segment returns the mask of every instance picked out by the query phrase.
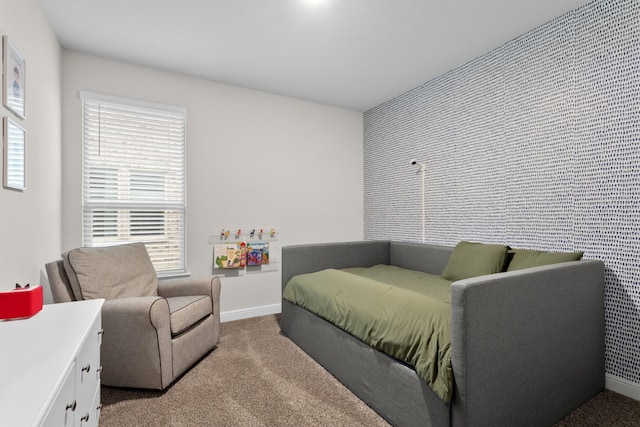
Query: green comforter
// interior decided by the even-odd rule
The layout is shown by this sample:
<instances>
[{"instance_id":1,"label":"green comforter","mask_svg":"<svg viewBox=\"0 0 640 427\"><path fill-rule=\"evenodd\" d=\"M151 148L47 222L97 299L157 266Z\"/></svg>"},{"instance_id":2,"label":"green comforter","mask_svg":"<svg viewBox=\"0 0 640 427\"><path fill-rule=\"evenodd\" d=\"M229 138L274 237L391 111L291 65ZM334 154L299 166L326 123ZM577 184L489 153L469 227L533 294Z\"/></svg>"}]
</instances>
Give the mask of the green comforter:
<instances>
[{"instance_id":1,"label":"green comforter","mask_svg":"<svg viewBox=\"0 0 640 427\"><path fill-rule=\"evenodd\" d=\"M373 347L412 366L418 374L444 402L449 402L452 394L453 382L450 355L451 338L450 333L450 282L437 276L387 265L378 265L370 268L356 268L341 270L330 269L293 277L286 286L283 298L321 317Z\"/></svg>"}]
</instances>

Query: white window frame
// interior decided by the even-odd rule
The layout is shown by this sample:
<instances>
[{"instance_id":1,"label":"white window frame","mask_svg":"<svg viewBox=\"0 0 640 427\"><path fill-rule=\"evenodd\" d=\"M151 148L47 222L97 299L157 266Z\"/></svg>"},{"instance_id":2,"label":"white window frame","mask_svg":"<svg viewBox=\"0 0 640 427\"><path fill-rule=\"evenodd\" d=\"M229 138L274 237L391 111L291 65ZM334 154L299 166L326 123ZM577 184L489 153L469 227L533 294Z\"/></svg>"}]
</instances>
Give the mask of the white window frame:
<instances>
[{"instance_id":1,"label":"white window frame","mask_svg":"<svg viewBox=\"0 0 640 427\"><path fill-rule=\"evenodd\" d=\"M83 168L82 199L82 232L83 246L96 247L135 242L144 242L159 277L186 275L186 108L81 91L82 109ZM141 215L144 211L151 213L147 216Z\"/></svg>"}]
</instances>

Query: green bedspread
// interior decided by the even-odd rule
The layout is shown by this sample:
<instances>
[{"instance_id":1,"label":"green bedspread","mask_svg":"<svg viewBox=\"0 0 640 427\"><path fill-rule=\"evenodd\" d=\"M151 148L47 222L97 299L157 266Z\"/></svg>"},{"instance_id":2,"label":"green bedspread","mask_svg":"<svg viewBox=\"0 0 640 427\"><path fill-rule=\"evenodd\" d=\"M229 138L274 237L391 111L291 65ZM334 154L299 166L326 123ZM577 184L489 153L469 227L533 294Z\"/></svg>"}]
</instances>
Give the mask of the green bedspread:
<instances>
[{"instance_id":1,"label":"green bedspread","mask_svg":"<svg viewBox=\"0 0 640 427\"><path fill-rule=\"evenodd\" d=\"M437 276L387 265L379 265L369 268L356 268L341 270L330 269L293 277L286 286L283 298L321 317L376 349L409 364L440 398L447 402L451 399L453 383L450 355L451 338L450 331L450 282Z\"/></svg>"}]
</instances>

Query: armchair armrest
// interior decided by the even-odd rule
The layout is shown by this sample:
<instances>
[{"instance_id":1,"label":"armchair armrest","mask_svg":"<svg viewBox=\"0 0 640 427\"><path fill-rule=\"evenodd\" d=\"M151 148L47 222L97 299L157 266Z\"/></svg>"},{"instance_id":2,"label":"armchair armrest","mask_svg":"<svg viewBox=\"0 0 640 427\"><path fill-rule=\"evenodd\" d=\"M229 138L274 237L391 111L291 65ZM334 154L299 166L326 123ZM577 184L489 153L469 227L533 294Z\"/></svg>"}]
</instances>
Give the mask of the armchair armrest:
<instances>
[{"instance_id":1,"label":"armchair armrest","mask_svg":"<svg viewBox=\"0 0 640 427\"><path fill-rule=\"evenodd\" d=\"M220 279L216 276L210 276L212 277L194 278L182 278L178 279L162 280L158 282L158 294L163 297L189 296L192 295L207 295L213 298L219 299L220 291Z\"/></svg>"},{"instance_id":2,"label":"armchair armrest","mask_svg":"<svg viewBox=\"0 0 640 427\"><path fill-rule=\"evenodd\" d=\"M167 302L163 297L150 296L146 297L127 298L106 300L102 308L102 323L104 332L101 348L102 384L115 386L126 384L131 387L152 388L164 389L158 381L169 383L172 377L172 358L169 307Z\"/></svg>"},{"instance_id":3,"label":"armchair armrest","mask_svg":"<svg viewBox=\"0 0 640 427\"><path fill-rule=\"evenodd\" d=\"M452 416L453 425L519 425L525 421L532 425L551 425L604 388L604 263L594 260L582 260L472 278L452 283L452 318L451 333L452 363L455 379L455 386Z\"/></svg>"}]
</instances>

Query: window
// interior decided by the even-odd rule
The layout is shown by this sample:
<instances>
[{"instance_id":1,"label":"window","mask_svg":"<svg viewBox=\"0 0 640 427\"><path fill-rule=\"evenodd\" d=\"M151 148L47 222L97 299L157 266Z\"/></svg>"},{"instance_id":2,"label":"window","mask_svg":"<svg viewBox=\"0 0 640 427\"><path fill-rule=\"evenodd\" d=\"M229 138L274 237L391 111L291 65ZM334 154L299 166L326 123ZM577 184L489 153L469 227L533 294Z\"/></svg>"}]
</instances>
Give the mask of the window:
<instances>
[{"instance_id":1,"label":"window","mask_svg":"<svg viewBox=\"0 0 640 427\"><path fill-rule=\"evenodd\" d=\"M184 108L155 104L86 92L81 92L83 110L83 245L89 247L101 246L138 241L145 243L151 259L159 275L179 274L186 272L185 247L185 140L186 112Z\"/></svg>"}]
</instances>

